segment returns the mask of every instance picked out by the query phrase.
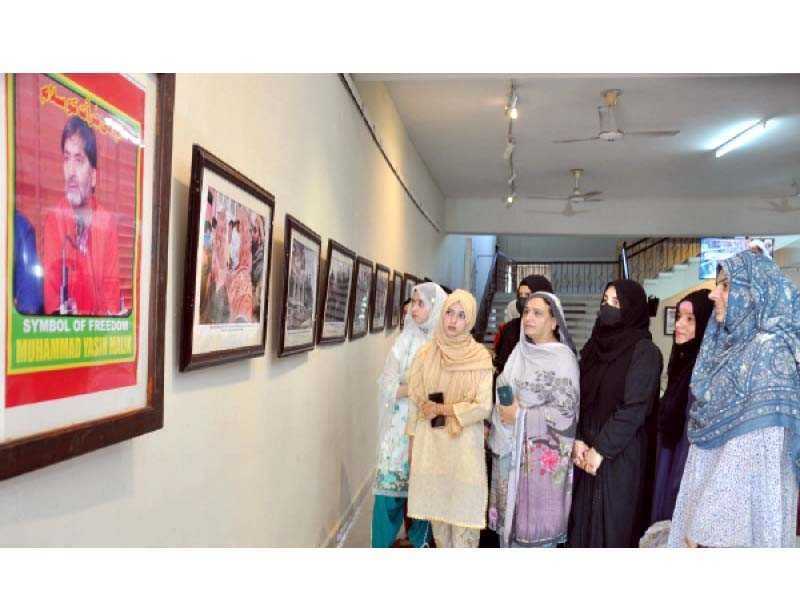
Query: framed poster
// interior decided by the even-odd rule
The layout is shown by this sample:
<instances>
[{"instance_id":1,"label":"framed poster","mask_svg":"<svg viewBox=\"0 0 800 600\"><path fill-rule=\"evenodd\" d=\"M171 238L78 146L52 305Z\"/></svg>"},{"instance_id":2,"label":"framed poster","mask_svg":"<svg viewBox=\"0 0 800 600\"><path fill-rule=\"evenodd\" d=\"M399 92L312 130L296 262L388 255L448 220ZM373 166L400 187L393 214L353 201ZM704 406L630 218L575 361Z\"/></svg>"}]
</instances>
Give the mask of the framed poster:
<instances>
[{"instance_id":1,"label":"framed poster","mask_svg":"<svg viewBox=\"0 0 800 600\"><path fill-rule=\"evenodd\" d=\"M391 292L392 296L391 304L390 327L392 329L396 328L404 316L403 307L402 287L403 285L403 274L395 270L393 273L393 279Z\"/></svg>"},{"instance_id":2,"label":"framed poster","mask_svg":"<svg viewBox=\"0 0 800 600\"><path fill-rule=\"evenodd\" d=\"M3 97L6 117L0 131L6 142L0 150L0 159L7 182L7 210L1 216L7 242L0 251L6 268L6 292L2 297L5 375L2 379L2 403L0 407L0 480L162 428L163 424L163 377L165 305L175 77L171 75L74 74L11 74L4 76Z\"/></svg>"},{"instance_id":3,"label":"framed poster","mask_svg":"<svg viewBox=\"0 0 800 600\"><path fill-rule=\"evenodd\" d=\"M264 354L274 206L274 197L267 191L197 144L192 147L192 166L189 199L189 218L184 277L183 310L180 369L184 371Z\"/></svg>"},{"instance_id":4,"label":"framed poster","mask_svg":"<svg viewBox=\"0 0 800 600\"><path fill-rule=\"evenodd\" d=\"M356 257L355 253L330 238L328 245L326 265L326 278L321 304L322 309L319 321L318 343L323 344L340 342L345 341L350 312L350 298L355 267Z\"/></svg>"},{"instance_id":5,"label":"framed poster","mask_svg":"<svg viewBox=\"0 0 800 600\"><path fill-rule=\"evenodd\" d=\"M313 349L315 342L320 254L321 254L321 237L292 216L287 213L284 232L284 281L279 353L279 358Z\"/></svg>"},{"instance_id":6,"label":"framed poster","mask_svg":"<svg viewBox=\"0 0 800 600\"><path fill-rule=\"evenodd\" d=\"M664 310L664 336L672 336L675 330L675 326L677 314L677 306L667 306Z\"/></svg>"},{"instance_id":7,"label":"framed poster","mask_svg":"<svg viewBox=\"0 0 800 600\"><path fill-rule=\"evenodd\" d=\"M350 339L356 339L365 335L368 329L370 313L370 303L373 273L373 262L362 257L358 257L356 263L356 273L354 277L352 297L352 302L350 326Z\"/></svg>"},{"instance_id":8,"label":"framed poster","mask_svg":"<svg viewBox=\"0 0 800 600\"><path fill-rule=\"evenodd\" d=\"M375 263L375 273L371 304L370 332L377 332L382 331L386 327L387 307L389 303L389 269L381 264Z\"/></svg>"}]
</instances>

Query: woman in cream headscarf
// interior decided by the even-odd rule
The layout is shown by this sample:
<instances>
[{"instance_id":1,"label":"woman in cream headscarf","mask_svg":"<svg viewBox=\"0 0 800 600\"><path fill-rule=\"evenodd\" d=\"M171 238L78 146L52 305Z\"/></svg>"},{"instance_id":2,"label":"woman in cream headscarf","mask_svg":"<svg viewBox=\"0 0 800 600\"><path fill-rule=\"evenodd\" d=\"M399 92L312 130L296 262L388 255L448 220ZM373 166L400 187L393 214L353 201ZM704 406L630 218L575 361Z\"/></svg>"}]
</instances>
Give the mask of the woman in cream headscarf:
<instances>
[{"instance_id":1,"label":"woman in cream headscarf","mask_svg":"<svg viewBox=\"0 0 800 600\"><path fill-rule=\"evenodd\" d=\"M413 441L410 447L409 517L431 520L437 547L478 547L480 530L484 528L487 497L486 467L484 457L483 420L490 415L492 406L492 363L488 351L473 339L470 332L475 323L477 308L474 296L463 290L455 290L444 302L442 317L434 328L433 339L420 348L412 364L409 374L409 413L406 431ZM438 404L429 399L430 394L443 393L444 403ZM434 427L431 420L438 416L446 417L444 426Z\"/></svg>"},{"instance_id":2,"label":"woman in cream headscarf","mask_svg":"<svg viewBox=\"0 0 800 600\"><path fill-rule=\"evenodd\" d=\"M378 452L375 482L373 486L374 500L372 527L372 547L390 547L394 542L403 521L403 511L408 493L409 468L408 463L408 438L404 437L408 410L408 388L406 375L419 348L432 337L435 324L439 319L446 295L442 288L434 283L423 283L412 288L411 309L405 317L402 331L392 346L386 359L383 371L378 379L379 391L379 403ZM419 547L430 541L432 535L430 523L414 520L406 533L412 545Z\"/></svg>"}]
</instances>

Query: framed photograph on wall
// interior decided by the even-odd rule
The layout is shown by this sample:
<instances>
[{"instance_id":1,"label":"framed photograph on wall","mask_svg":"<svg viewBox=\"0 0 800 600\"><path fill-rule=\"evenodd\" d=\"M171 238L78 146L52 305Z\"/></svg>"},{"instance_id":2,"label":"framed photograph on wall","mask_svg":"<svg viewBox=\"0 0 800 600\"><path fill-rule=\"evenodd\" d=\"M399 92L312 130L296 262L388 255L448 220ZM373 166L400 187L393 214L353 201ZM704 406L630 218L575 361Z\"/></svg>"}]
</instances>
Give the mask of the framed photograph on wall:
<instances>
[{"instance_id":1,"label":"framed photograph on wall","mask_svg":"<svg viewBox=\"0 0 800 600\"><path fill-rule=\"evenodd\" d=\"M406 272L403 279L403 296L401 302L403 302L411 297L413 287L417 285L420 281L420 279L413 275Z\"/></svg>"},{"instance_id":2,"label":"framed photograph on wall","mask_svg":"<svg viewBox=\"0 0 800 600\"><path fill-rule=\"evenodd\" d=\"M383 265L376 263L375 268L374 286L373 287L371 307L370 332L378 332L384 330L386 326L387 308L389 304L389 269Z\"/></svg>"},{"instance_id":3,"label":"framed photograph on wall","mask_svg":"<svg viewBox=\"0 0 800 600\"><path fill-rule=\"evenodd\" d=\"M268 294L274 209L274 197L270 193L200 146L195 144L192 149L192 165L189 198L189 219L185 259L180 369L184 371L262 355L265 350Z\"/></svg>"},{"instance_id":4,"label":"framed photograph on wall","mask_svg":"<svg viewBox=\"0 0 800 600\"><path fill-rule=\"evenodd\" d=\"M362 257L358 257L356 263L356 270L353 283L352 302L350 326L350 339L356 339L366 335L369 324L371 291L373 279L373 262Z\"/></svg>"},{"instance_id":5,"label":"framed photograph on wall","mask_svg":"<svg viewBox=\"0 0 800 600\"><path fill-rule=\"evenodd\" d=\"M675 330L675 326L677 314L677 306L667 306L664 310L664 336L672 336Z\"/></svg>"},{"instance_id":6,"label":"framed photograph on wall","mask_svg":"<svg viewBox=\"0 0 800 600\"><path fill-rule=\"evenodd\" d=\"M5 74L0 101L5 110L6 138L0 148L0 165L7 178L6 241L0 252L5 269L6 290L0 303L6 317L0 320L5 370L0 407L0 479L5 479L156 430L163 426L163 374L175 76L147 74Z\"/></svg>"},{"instance_id":7,"label":"framed photograph on wall","mask_svg":"<svg viewBox=\"0 0 800 600\"><path fill-rule=\"evenodd\" d=\"M320 236L291 215L287 214L285 223L284 236L284 282L279 351L278 356L281 357L312 350L315 344L316 322L318 311L317 305L321 240Z\"/></svg>"},{"instance_id":8,"label":"framed photograph on wall","mask_svg":"<svg viewBox=\"0 0 800 600\"><path fill-rule=\"evenodd\" d=\"M390 329L396 328L404 316L403 311L403 299L402 295L403 281L403 274L394 270L392 280L392 287L391 291L392 295L391 306L390 325Z\"/></svg>"},{"instance_id":9,"label":"framed photograph on wall","mask_svg":"<svg viewBox=\"0 0 800 600\"><path fill-rule=\"evenodd\" d=\"M321 298L321 314L319 320L318 343L323 344L341 342L345 340L348 326L351 306L350 299L356 260L355 253L330 238L328 245L326 265L326 276L324 288Z\"/></svg>"}]
</instances>

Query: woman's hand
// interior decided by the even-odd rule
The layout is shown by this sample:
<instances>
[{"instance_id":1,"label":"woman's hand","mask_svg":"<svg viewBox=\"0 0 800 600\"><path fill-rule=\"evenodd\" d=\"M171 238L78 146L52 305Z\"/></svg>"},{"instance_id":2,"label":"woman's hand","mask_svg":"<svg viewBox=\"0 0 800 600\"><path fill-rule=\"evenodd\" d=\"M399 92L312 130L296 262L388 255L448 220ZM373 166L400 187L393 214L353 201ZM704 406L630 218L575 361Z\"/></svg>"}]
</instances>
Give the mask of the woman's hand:
<instances>
[{"instance_id":1,"label":"woman's hand","mask_svg":"<svg viewBox=\"0 0 800 600\"><path fill-rule=\"evenodd\" d=\"M603 460L603 458L594 448L590 448L586 455L586 462L585 471L591 475L596 476L599 468Z\"/></svg>"},{"instance_id":2,"label":"woman's hand","mask_svg":"<svg viewBox=\"0 0 800 600\"><path fill-rule=\"evenodd\" d=\"M429 400L426 400L423 405L422 410L424 415L426 419L431 420L438 415L438 404L433 402Z\"/></svg>"},{"instance_id":3,"label":"woman's hand","mask_svg":"<svg viewBox=\"0 0 800 600\"><path fill-rule=\"evenodd\" d=\"M585 443L580 440L575 440L572 451L572 458L575 465L579 468L585 470L586 466L586 456L589 448Z\"/></svg>"},{"instance_id":4,"label":"woman's hand","mask_svg":"<svg viewBox=\"0 0 800 600\"><path fill-rule=\"evenodd\" d=\"M407 398L408 396L408 385L399 385L397 389L396 396L396 398Z\"/></svg>"},{"instance_id":5,"label":"woman's hand","mask_svg":"<svg viewBox=\"0 0 800 600\"><path fill-rule=\"evenodd\" d=\"M503 424L514 424L519 407L518 399L514 395L512 404L509 406L505 406L501 404L498 404L498 413Z\"/></svg>"}]
</instances>

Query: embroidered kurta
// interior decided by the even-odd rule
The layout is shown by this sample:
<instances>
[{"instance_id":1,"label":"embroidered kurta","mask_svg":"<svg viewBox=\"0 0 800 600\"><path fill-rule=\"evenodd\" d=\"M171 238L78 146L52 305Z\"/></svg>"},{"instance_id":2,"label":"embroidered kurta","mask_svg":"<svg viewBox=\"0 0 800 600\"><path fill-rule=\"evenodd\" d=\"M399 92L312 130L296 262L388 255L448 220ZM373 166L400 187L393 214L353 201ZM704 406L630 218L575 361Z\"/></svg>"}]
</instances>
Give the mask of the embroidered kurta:
<instances>
[{"instance_id":1,"label":"embroidered kurta","mask_svg":"<svg viewBox=\"0 0 800 600\"><path fill-rule=\"evenodd\" d=\"M482 529L486 526L485 517L487 505L487 479L484 453L483 422L492 412L492 372L485 369L480 378L475 397L467 401L452 404L455 415L463 430L456 436L451 436L444 427L432 428L429 421L417 408L413 398L409 405L409 412L406 433L414 438L412 454L408 515L414 518L440 521L456 526ZM444 371L440 381L442 389L446 389L450 374Z\"/></svg>"}]
</instances>

